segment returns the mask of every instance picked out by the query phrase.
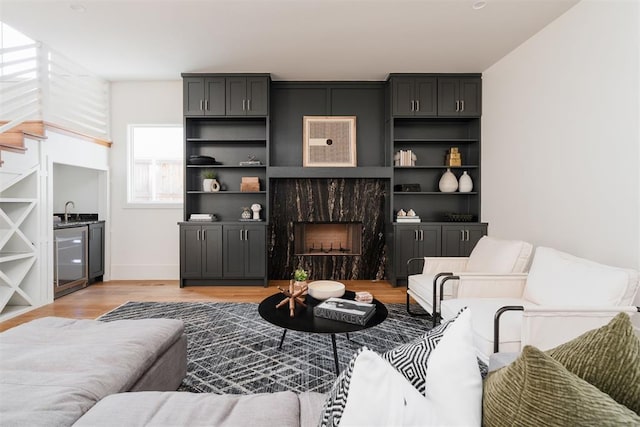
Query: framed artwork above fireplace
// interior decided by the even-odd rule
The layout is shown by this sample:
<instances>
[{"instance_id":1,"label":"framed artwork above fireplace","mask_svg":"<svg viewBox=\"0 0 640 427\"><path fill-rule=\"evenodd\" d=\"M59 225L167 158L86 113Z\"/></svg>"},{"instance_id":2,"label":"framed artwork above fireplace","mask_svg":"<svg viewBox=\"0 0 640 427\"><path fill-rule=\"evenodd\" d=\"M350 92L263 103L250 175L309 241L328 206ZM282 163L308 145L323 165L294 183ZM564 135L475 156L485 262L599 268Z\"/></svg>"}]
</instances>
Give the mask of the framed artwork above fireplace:
<instances>
[{"instance_id":1,"label":"framed artwork above fireplace","mask_svg":"<svg viewBox=\"0 0 640 427\"><path fill-rule=\"evenodd\" d=\"M357 167L356 152L356 116L303 116L303 166L308 167Z\"/></svg>"}]
</instances>

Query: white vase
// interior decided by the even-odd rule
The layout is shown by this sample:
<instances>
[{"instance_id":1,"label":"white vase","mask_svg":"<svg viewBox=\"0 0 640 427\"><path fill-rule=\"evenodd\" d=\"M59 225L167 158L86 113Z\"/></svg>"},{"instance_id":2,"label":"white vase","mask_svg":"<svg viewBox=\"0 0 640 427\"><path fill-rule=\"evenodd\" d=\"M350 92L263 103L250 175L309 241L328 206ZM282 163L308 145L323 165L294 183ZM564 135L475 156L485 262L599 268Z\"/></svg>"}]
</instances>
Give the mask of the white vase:
<instances>
[{"instance_id":1,"label":"white vase","mask_svg":"<svg viewBox=\"0 0 640 427\"><path fill-rule=\"evenodd\" d=\"M215 192L220 191L220 185L217 180L218 179L203 179L203 191L208 192Z\"/></svg>"},{"instance_id":2,"label":"white vase","mask_svg":"<svg viewBox=\"0 0 640 427\"><path fill-rule=\"evenodd\" d=\"M459 186L458 192L471 192L473 189L473 182L471 178L467 173L468 172L464 171L462 177L461 175L458 182Z\"/></svg>"},{"instance_id":3,"label":"white vase","mask_svg":"<svg viewBox=\"0 0 640 427\"><path fill-rule=\"evenodd\" d=\"M448 167L446 171L441 177L439 183L439 190L442 192L455 192L458 188L458 182L455 176Z\"/></svg>"}]
</instances>

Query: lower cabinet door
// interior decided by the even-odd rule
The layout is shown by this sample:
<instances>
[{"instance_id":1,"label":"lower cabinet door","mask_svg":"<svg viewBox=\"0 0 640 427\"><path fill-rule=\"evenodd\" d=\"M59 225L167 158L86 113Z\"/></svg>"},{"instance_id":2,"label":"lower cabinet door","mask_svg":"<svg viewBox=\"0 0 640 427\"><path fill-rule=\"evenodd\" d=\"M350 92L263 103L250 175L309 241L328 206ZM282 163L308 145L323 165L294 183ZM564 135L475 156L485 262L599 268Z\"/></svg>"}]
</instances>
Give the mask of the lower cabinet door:
<instances>
[{"instance_id":1,"label":"lower cabinet door","mask_svg":"<svg viewBox=\"0 0 640 427\"><path fill-rule=\"evenodd\" d=\"M202 243L202 277L211 279L223 277L223 249L222 226L215 225L213 226L203 226L201 235Z\"/></svg>"},{"instance_id":2,"label":"lower cabinet door","mask_svg":"<svg viewBox=\"0 0 640 427\"><path fill-rule=\"evenodd\" d=\"M263 226L245 226L245 248L246 252L245 265L245 277L250 278L264 278L266 274L266 228Z\"/></svg>"},{"instance_id":3,"label":"lower cabinet door","mask_svg":"<svg viewBox=\"0 0 640 427\"><path fill-rule=\"evenodd\" d=\"M201 278L202 274L202 247L200 238L201 232L201 226L181 225L180 228L180 254L181 278L186 279Z\"/></svg>"},{"instance_id":4,"label":"lower cabinet door","mask_svg":"<svg viewBox=\"0 0 640 427\"><path fill-rule=\"evenodd\" d=\"M240 225L225 225L223 229L223 253L223 278L244 278L245 262L245 253L244 228Z\"/></svg>"},{"instance_id":5,"label":"lower cabinet door","mask_svg":"<svg viewBox=\"0 0 640 427\"><path fill-rule=\"evenodd\" d=\"M471 224L467 225L461 224L459 225L450 225L442 226L442 256L457 257L464 257L469 255L481 237L487 234L487 224Z\"/></svg>"},{"instance_id":6,"label":"lower cabinet door","mask_svg":"<svg viewBox=\"0 0 640 427\"><path fill-rule=\"evenodd\" d=\"M418 252L417 256L424 257L433 257L441 255L441 230L440 226L421 226L418 230Z\"/></svg>"},{"instance_id":7,"label":"lower cabinet door","mask_svg":"<svg viewBox=\"0 0 640 427\"><path fill-rule=\"evenodd\" d=\"M412 258L418 256L417 251L418 227L414 226L399 225L395 226L394 246L395 270L397 278L407 278L407 261Z\"/></svg>"}]
</instances>

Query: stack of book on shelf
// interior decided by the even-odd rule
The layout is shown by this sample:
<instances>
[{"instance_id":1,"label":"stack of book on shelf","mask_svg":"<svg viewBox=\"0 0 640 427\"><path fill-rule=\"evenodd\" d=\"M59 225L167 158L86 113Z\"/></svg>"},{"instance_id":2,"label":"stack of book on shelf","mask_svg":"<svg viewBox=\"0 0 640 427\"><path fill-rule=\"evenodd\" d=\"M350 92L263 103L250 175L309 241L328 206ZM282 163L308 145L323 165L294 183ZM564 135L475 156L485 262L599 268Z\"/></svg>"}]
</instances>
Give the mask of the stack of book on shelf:
<instances>
[{"instance_id":1,"label":"stack of book on shelf","mask_svg":"<svg viewBox=\"0 0 640 427\"><path fill-rule=\"evenodd\" d=\"M416 215L412 216L397 216L396 218L396 222L401 223L417 223L421 222L421 221L420 217Z\"/></svg>"},{"instance_id":2,"label":"stack of book on shelf","mask_svg":"<svg viewBox=\"0 0 640 427\"><path fill-rule=\"evenodd\" d=\"M399 164L398 166L415 166L415 162L413 159L413 154L412 150L401 150L399 151L400 155Z\"/></svg>"},{"instance_id":3,"label":"stack of book on shelf","mask_svg":"<svg viewBox=\"0 0 640 427\"><path fill-rule=\"evenodd\" d=\"M214 221L214 216L211 214L194 213L190 215L189 220L190 221L196 221L207 222Z\"/></svg>"},{"instance_id":4,"label":"stack of book on shelf","mask_svg":"<svg viewBox=\"0 0 640 427\"><path fill-rule=\"evenodd\" d=\"M338 321L361 325L365 325L375 313L375 304L354 301L341 298L331 297L313 308L314 316Z\"/></svg>"}]
</instances>

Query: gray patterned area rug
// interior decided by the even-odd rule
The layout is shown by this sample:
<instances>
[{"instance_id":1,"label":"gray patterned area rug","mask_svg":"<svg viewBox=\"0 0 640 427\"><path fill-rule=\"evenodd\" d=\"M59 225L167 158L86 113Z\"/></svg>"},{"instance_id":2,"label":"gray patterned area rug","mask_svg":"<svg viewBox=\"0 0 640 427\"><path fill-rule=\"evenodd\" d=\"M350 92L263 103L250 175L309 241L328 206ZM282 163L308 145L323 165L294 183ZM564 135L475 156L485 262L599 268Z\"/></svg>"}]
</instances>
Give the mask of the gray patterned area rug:
<instances>
[{"instance_id":1,"label":"gray patterned area rug","mask_svg":"<svg viewBox=\"0 0 640 427\"><path fill-rule=\"evenodd\" d=\"M129 302L98 318L104 322L123 319L168 318L184 320L188 340L187 361L187 373L179 391L243 394L290 390L297 392L309 391L328 392L336 377L330 336L292 331L288 331L282 349L277 349L283 330L263 320L258 313L258 304L243 303L178 302L174 303L138 302ZM412 317L407 314L403 304L387 304L388 318L380 325L363 331L349 334L350 340L343 334L336 334L337 346L341 370L346 366L355 350L364 345L378 352L383 352L422 334L431 328L431 322L423 317Z\"/></svg>"}]
</instances>

